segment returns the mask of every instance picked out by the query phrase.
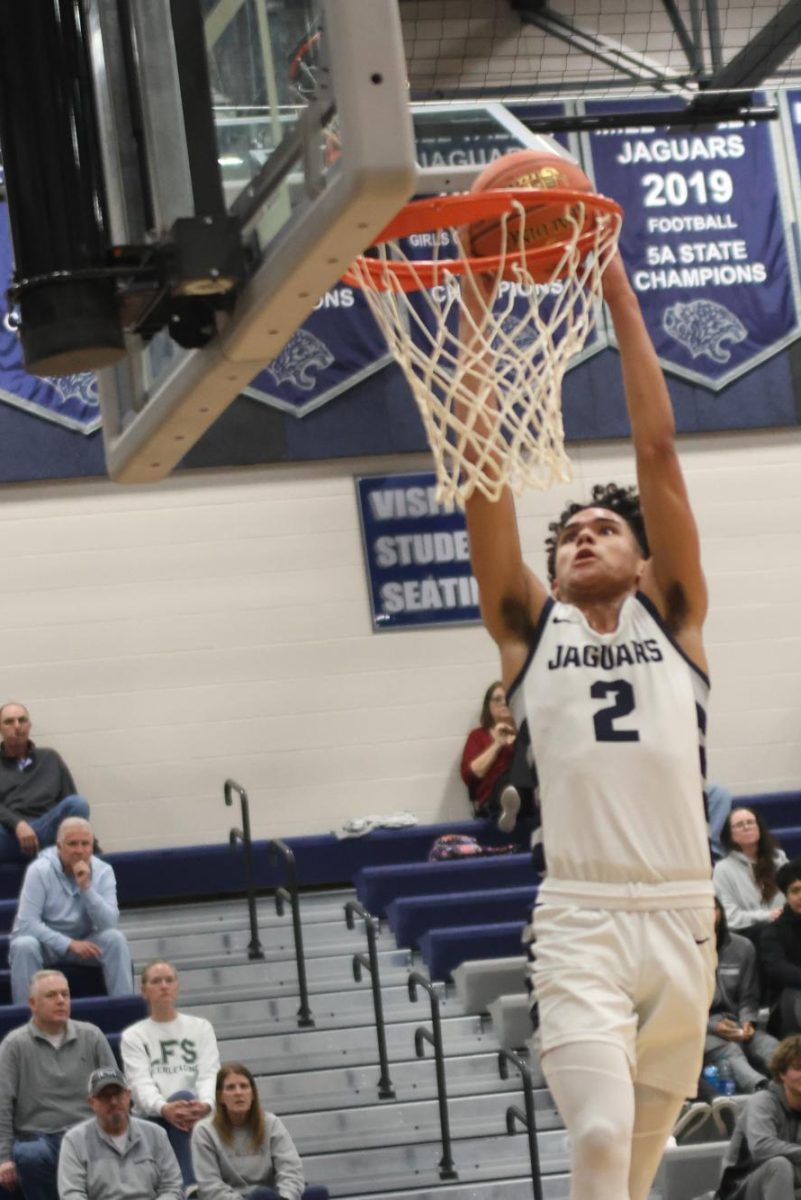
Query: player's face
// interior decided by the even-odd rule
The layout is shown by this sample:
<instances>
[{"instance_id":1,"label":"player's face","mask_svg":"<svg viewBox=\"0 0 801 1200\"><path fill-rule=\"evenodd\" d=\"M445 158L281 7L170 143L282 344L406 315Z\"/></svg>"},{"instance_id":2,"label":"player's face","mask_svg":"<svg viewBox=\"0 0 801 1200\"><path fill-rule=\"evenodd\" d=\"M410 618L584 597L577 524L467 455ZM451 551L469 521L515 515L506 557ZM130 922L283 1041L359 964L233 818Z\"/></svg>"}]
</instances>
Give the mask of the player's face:
<instances>
[{"instance_id":1,"label":"player's face","mask_svg":"<svg viewBox=\"0 0 801 1200\"><path fill-rule=\"evenodd\" d=\"M760 832L755 815L752 811L745 809L734 809L730 817L730 828L732 840L737 847L745 852L758 844L760 837Z\"/></svg>"},{"instance_id":2,"label":"player's face","mask_svg":"<svg viewBox=\"0 0 801 1200\"><path fill-rule=\"evenodd\" d=\"M631 528L623 518L605 508L593 507L577 512L568 522L560 534L556 552L556 577L554 592L559 599L570 601L611 599L635 589L645 563Z\"/></svg>"},{"instance_id":3,"label":"player's face","mask_svg":"<svg viewBox=\"0 0 801 1200\"><path fill-rule=\"evenodd\" d=\"M511 722L511 714L508 707L504 689L499 687L494 690L490 698L489 709L494 724Z\"/></svg>"}]
</instances>

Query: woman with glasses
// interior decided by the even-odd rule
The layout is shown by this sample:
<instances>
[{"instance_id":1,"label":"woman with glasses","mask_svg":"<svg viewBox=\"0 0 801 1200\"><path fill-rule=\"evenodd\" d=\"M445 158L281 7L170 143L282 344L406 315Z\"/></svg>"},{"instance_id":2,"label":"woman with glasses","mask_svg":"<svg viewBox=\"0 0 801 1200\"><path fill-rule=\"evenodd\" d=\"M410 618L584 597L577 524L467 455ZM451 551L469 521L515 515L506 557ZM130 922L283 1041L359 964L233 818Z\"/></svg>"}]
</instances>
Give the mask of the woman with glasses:
<instances>
[{"instance_id":1,"label":"woman with glasses","mask_svg":"<svg viewBox=\"0 0 801 1200\"><path fill-rule=\"evenodd\" d=\"M788 859L758 813L743 807L734 807L723 825L720 839L726 855L715 865L713 877L715 890L723 905L729 929L758 942L760 931L781 914L784 900L776 881L776 871Z\"/></svg>"}]
</instances>

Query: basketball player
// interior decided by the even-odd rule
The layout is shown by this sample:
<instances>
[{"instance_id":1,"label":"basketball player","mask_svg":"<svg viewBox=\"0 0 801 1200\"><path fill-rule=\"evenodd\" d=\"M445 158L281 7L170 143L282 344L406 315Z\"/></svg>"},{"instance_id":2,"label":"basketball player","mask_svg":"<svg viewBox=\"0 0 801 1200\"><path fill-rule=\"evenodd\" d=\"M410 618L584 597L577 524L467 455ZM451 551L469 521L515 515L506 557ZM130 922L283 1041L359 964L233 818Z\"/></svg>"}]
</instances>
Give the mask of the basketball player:
<instances>
[{"instance_id":1,"label":"basketball player","mask_svg":"<svg viewBox=\"0 0 801 1200\"><path fill-rule=\"evenodd\" d=\"M702 628L708 604L696 530L674 444L674 421L669 395L637 301L618 256L604 276L604 294L618 339L640 492L597 487L589 505L572 505L552 527L549 551L550 588L527 568L522 559L513 500L508 488L494 504L476 492L466 504L473 567L479 586L484 623L500 649L503 683L538 776L547 871L533 916L532 969L543 1071L570 1134L573 1200L645 1200L684 1097L695 1094L714 979L714 938L711 869L702 796L702 747L708 686ZM477 365L471 385L476 395L485 389L491 363Z\"/></svg>"}]
</instances>

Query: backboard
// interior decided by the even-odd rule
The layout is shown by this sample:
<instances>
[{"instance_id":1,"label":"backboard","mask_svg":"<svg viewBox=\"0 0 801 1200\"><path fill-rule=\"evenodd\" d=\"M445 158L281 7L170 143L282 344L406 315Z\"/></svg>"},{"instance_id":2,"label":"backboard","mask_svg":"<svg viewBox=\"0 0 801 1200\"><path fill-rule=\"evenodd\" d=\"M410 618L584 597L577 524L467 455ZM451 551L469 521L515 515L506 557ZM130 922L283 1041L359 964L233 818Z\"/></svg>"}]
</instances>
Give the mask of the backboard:
<instances>
[{"instance_id":1,"label":"backboard","mask_svg":"<svg viewBox=\"0 0 801 1200\"><path fill-rule=\"evenodd\" d=\"M98 373L108 473L121 482L155 481L167 475L193 444L268 361L276 356L322 295L415 190L416 165L397 1L389 0L204 0L204 19L217 151L227 211L239 218L252 270L230 313L215 313L216 333L202 349L183 349L163 330L147 341L136 335L127 335L127 357L117 366ZM121 245L166 232L180 218L195 215L196 183L191 159L192 111L175 43L180 0L140 0L130 7L134 50L126 55L111 7L99 0L87 0L92 25L93 69L113 237ZM152 192L145 207L134 202L126 182L145 155ZM136 70L141 111L132 119L129 106L121 101L123 77Z\"/></svg>"}]
</instances>

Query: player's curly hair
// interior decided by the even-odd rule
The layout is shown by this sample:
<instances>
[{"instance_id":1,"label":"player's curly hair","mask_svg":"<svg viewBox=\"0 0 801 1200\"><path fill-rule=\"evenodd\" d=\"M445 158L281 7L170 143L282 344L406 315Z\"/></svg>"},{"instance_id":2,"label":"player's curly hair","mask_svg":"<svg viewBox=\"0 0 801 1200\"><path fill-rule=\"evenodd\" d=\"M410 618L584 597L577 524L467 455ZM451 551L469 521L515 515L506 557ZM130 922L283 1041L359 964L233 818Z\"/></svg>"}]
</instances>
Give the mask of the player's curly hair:
<instances>
[{"instance_id":1,"label":"player's curly hair","mask_svg":"<svg viewBox=\"0 0 801 1200\"><path fill-rule=\"evenodd\" d=\"M561 533L571 518L577 513L591 507L600 507L608 509L621 517L627 522L633 533L644 558L648 558L650 554L645 527L638 493L634 487L622 487L614 483L593 485L591 502L585 504L573 502L564 509L558 520L549 524L549 535L546 539L547 568L550 581L555 579L556 550Z\"/></svg>"}]
</instances>

